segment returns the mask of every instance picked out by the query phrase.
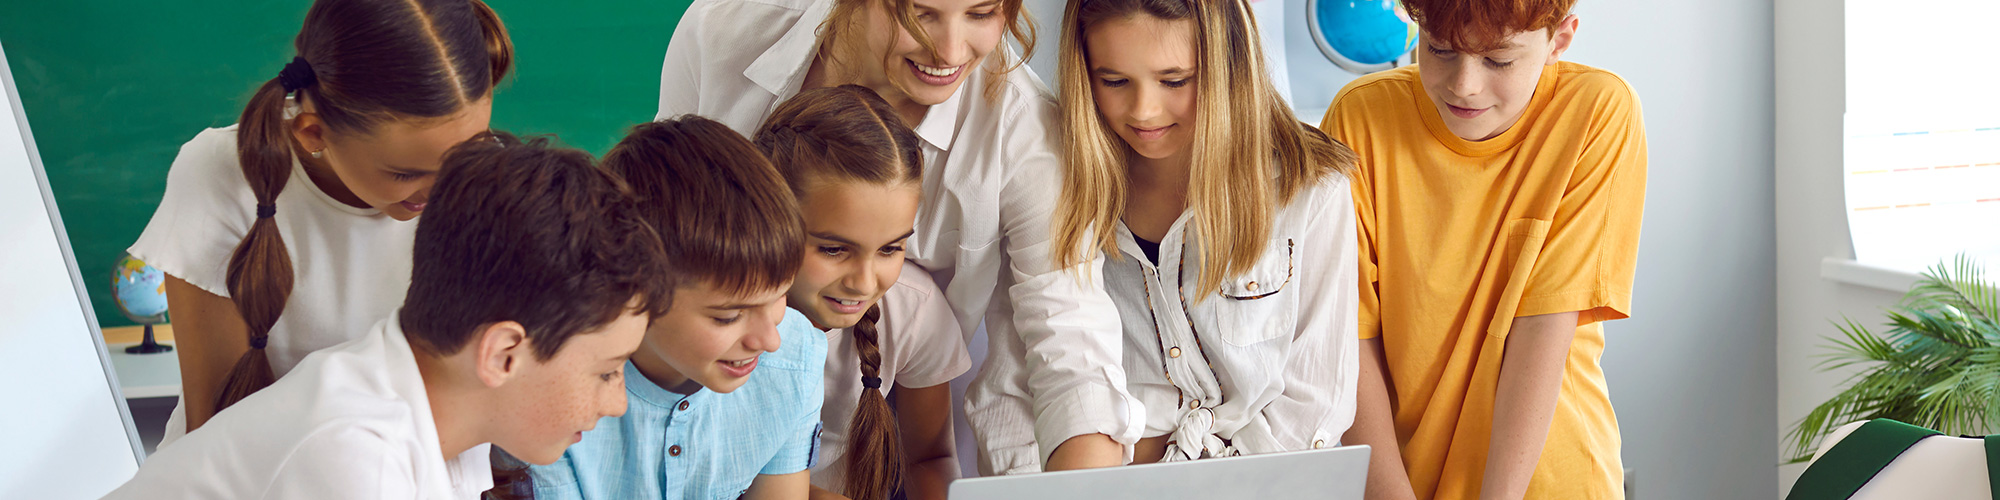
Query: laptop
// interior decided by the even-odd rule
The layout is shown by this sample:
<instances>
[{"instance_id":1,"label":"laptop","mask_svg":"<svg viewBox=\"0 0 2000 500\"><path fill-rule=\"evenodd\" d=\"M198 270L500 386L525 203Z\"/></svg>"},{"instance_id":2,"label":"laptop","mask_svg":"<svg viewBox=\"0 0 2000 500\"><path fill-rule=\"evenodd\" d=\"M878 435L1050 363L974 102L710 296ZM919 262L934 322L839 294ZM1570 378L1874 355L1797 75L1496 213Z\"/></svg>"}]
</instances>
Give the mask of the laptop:
<instances>
[{"instance_id":1,"label":"laptop","mask_svg":"<svg viewBox=\"0 0 2000 500\"><path fill-rule=\"evenodd\" d=\"M963 479L951 483L948 497L954 500L1163 500L1167 499L1360 500L1363 496L1370 450L1368 446L1349 446L1336 448L1097 469Z\"/></svg>"}]
</instances>

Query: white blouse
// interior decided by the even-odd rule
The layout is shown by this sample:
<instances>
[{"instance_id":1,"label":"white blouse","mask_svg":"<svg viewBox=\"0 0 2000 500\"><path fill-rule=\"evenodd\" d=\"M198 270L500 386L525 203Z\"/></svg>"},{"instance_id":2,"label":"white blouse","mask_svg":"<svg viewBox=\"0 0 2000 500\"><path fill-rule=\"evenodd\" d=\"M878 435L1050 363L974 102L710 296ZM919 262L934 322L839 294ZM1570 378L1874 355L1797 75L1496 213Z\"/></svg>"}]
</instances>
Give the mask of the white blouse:
<instances>
[{"instance_id":1,"label":"white blouse","mask_svg":"<svg viewBox=\"0 0 2000 500\"><path fill-rule=\"evenodd\" d=\"M982 470L1010 472L1037 469L1053 448L1072 437L1102 432L1128 447L1137 440L1144 409L1128 394L1120 357L1119 319L1102 285L1102 259L1067 269L1055 268L1050 250L1051 215L1060 192L1061 170L1053 149L1054 101L1026 66L1007 73L996 98L985 95L989 71L972 71L953 98L932 107L914 129L923 141L923 199L907 252L942 287L968 342L983 321L987 330L989 355L968 394L967 414L980 445ZM782 102L798 93L817 50L817 33L834 0L698 0L684 13L664 58L659 118L696 114L718 121L747 136ZM988 57L989 68L999 65L999 57Z\"/></svg>"},{"instance_id":2,"label":"white blouse","mask_svg":"<svg viewBox=\"0 0 2000 500\"><path fill-rule=\"evenodd\" d=\"M1334 174L1301 192L1274 215L1273 231L1261 258L1246 273L1224 281L1220 290L1198 290L1201 256L1190 234L1190 214L1182 213L1160 242L1158 266L1149 261L1124 223L1117 224L1117 243L1124 256L1106 262L1105 274L1112 298L1125 322L1124 362L1131 392L1147 406L1145 436L1172 436L1164 458L1168 461L1332 447L1354 421L1358 367L1357 232L1349 182L1344 175Z\"/></svg>"}]
</instances>

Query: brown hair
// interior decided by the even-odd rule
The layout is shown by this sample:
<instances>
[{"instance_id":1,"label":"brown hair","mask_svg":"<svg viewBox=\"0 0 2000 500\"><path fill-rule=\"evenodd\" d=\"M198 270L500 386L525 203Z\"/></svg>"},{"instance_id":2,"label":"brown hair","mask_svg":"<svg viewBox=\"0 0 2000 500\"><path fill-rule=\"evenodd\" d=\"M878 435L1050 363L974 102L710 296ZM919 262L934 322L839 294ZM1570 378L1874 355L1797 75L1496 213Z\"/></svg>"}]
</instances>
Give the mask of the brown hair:
<instances>
[{"instance_id":1,"label":"brown hair","mask_svg":"<svg viewBox=\"0 0 2000 500\"><path fill-rule=\"evenodd\" d=\"M673 276L657 234L642 216L636 197L618 176L595 166L590 154L576 149L553 147L541 137L523 143L504 133L478 136L448 152L431 197L432 207L422 219L415 236L411 283L398 321L415 349L439 356L456 353L476 337L482 326L502 321L521 323L539 360L550 359L573 336L598 329L633 309L657 318L666 312L673 290Z\"/></svg>"},{"instance_id":2,"label":"brown hair","mask_svg":"<svg viewBox=\"0 0 2000 500\"><path fill-rule=\"evenodd\" d=\"M1427 36L1456 50L1472 52L1485 52L1496 48L1515 32L1549 30L1561 24L1569 14L1576 0L1407 0L1403 3L1410 15Z\"/></svg>"},{"instance_id":3,"label":"brown hair","mask_svg":"<svg viewBox=\"0 0 2000 500\"><path fill-rule=\"evenodd\" d=\"M683 274L687 284L706 282L729 294L783 287L800 269L804 246L804 231L799 209L778 172L748 140L720 123L699 116L687 115L673 119L638 125L604 157L603 166L624 177L641 200L642 211L660 233L667 256Z\"/></svg>"},{"instance_id":4,"label":"brown hair","mask_svg":"<svg viewBox=\"0 0 2000 500\"><path fill-rule=\"evenodd\" d=\"M755 134L754 143L769 159L783 176L795 195L802 197L810 182L833 179L878 183L922 181L922 160L919 139L888 103L870 89L856 85L806 90L779 105Z\"/></svg>"},{"instance_id":5,"label":"brown hair","mask_svg":"<svg viewBox=\"0 0 2000 500\"><path fill-rule=\"evenodd\" d=\"M512 45L497 15L480 0L320 0L313 3L293 44L297 56L280 77L264 82L251 97L238 123L237 146L239 163L257 203L257 217L228 262L226 287L247 327L251 347L231 369L214 405L217 412L270 384L275 377L262 347L290 297L294 278L291 260L274 220L275 200L292 174L295 144L286 124L287 94L295 92L299 103L310 103L330 131L365 131L390 119L447 117L486 97L511 66Z\"/></svg>"},{"instance_id":6,"label":"brown hair","mask_svg":"<svg viewBox=\"0 0 2000 500\"><path fill-rule=\"evenodd\" d=\"M936 44L916 18L913 0L835 0L834 7L819 29L819 41L822 46L834 41L836 48L860 47L860 38L842 38L842 29L854 26L861 10L869 1L877 2L903 30L909 33L922 46L936 56ZM1009 35L1022 46L1021 60L1003 62L999 69L991 72L994 77L988 80L985 91L988 98L996 98L1005 80L999 76L1024 64L1037 45L1037 33L1031 14L1023 8L1023 0L999 0L999 13L1006 21ZM996 51L1006 50L1004 39ZM833 53L836 57L843 52L836 49Z\"/></svg>"},{"instance_id":7,"label":"brown hair","mask_svg":"<svg viewBox=\"0 0 2000 500\"><path fill-rule=\"evenodd\" d=\"M1263 254L1275 212L1304 189L1328 176L1351 173L1357 157L1352 150L1300 121L1276 91L1265 66L1257 28L1246 0L1080 0L1069 2L1063 23L1059 63L1059 106L1065 180L1055 215L1053 246L1058 267L1071 268L1100 252L1118 258L1113 227L1122 216L1128 195L1126 157L1130 151L1097 111L1087 58L1086 31L1096 23L1138 15L1192 22L1196 57L1194 83L1196 98L1188 198L1192 214L1190 227L1204 256L1199 266L1197 301L1204 299L1226 279L1247 271Z\"/></svg>"},{"instance_id":8,"label":"brown hair","mask_svg":"<svg viewBox=\"0 0 2000 500\"><path fill-rule=\"evenodd\" d=\"M870 89L854 85L808 90L780 104L754 137L756 146L769 156L802 204L809 183L838 180L886 184L922 182L922 159L915 132L906 126L890 105ZM849 329L857 349L864 387L849 428L843 494L855 500L886 500L901 486L902 448L894 413L880 388L881 357L877 326L881 312L878 305L867 310L860 322Z\"/></svg>"}]
</instances>

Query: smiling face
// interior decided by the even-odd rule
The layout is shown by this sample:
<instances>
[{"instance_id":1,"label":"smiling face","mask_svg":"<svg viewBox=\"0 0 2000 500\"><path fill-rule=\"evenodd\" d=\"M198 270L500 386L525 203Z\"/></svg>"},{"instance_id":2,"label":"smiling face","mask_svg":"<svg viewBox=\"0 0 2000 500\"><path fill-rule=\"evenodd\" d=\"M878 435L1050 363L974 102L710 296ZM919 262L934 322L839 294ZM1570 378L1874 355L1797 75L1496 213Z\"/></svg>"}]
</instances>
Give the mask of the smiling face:
<instances>
[{"instance_id":1,"label":"smiling face","mask_svg":"<svg viewBox=\"0 0 2000 500\"><path fill-rule=\"evenodd\" d=\"M1181 157L1190 153L1196 116L1196 87L1192 85L1196 69L1193 22L1189 20L1165 20L1145 14L1134 15L1092 24L1084 35L1086 42L1086 66L1090 68L1094 100L1104 122L1140 156L1156 160Z\"/></svg>"},{"instance_id":2,"label":"smiling face","mask_svg":"<svg viewBox=\"0 0 2000 500\"><path fill-rule=\"evenodd\" d=\"M912 13L917 25L927 33L936 49L936 55L927 49L886 10L885 2L874 0L867 1L853 32L864 36L859 47L864 53L850 59L860 66L856 73L862 81L857 83L874 90L899 109L905 104L932 106L948 100L962 85L969 73L977 70L988 55L998 47L1007 27L1001 0L913 0Z\"/></svg>"},{"instance_id":3,"label":"smiling face","mask_svg":"<svg viewBox=\"0 0 2000 500\"><path fill-rule=\"evenodd\" d=\"M741 386L756 368L759 355L780 349L780 339L776 326L784 319L786 308L785 294L790 285L744 293L728 293L704 281L698 284L678 287L669 313L652 324L633 359L634 365L657 385L670 390L690 379L716 393L729 393Z\"/></svg>"},{"instance_id":4,"label":"smiling face","mask_svg":"<svg viewBox=\"0 0 2000 500\"><path fill-rule=\"evenodd\" d=\"M922 187L912 182L878 184L856 181L822 181L812 183L800 199L807 233L805 255L800 270L787 295L789 305L799 310L821 329L847 328L856 324L870 307L874 306L899 277L905 258L904 246L911 235Z\"/></svg>"},{"instance_id":5,"label":"smiling face","mask_svg":"<svg viewBox=\"0 0 2000 500\"><path fill-rule=\"evenodd\" d=\"M301 145L309 151L322 151L323 160L304 158L308 162L321 161L355 198L399 221L409 221L420 215L426 204L444 154L453 147L490 128L491 98L468 105L460 113L443 118L414 120L390 120L364 132L343 134L329 131L315 119L305 120L297 132Z\"/></svg>"},{"instance_id":6,"label":"smiling face","mask_svg":"<svg viewBox=\"0 0 2000 500\"><path fill-rule=\"evenodd\" d=\"M1549 29L1516 32L1499 42L1496 49L1480 52L1462 51L1442 44L1426 34L1417 53L1417 66L1425 93L1436 108L1446 127L1459 137L1471 141L1482 141L1501 135L1519 121L1531 102L1544 66L1556 64L1561 53L1569 47L1577 25L1576 16L1570 16L1557 26Z\"/></svg>"},{"instance_id":7,"label":"smiling face","mask_svg":"<svg viewBox=\"0 0 2000 500\"><path fill-rule=\"evenodd\" d=\"M550 359L538 360L525 349L521 350L519 373L501 387L509 418L493 421L502 428L493 439L493 443L526 462L545 465L556 461L568 446L580 440L583 432L591 430L601 418L621 416L626 410L626 393L623 376L625 362L639 345L646 332L649 318L637 310L628 310L618 318L596 330L571 336Z\"/></svg>"}]
</instances>

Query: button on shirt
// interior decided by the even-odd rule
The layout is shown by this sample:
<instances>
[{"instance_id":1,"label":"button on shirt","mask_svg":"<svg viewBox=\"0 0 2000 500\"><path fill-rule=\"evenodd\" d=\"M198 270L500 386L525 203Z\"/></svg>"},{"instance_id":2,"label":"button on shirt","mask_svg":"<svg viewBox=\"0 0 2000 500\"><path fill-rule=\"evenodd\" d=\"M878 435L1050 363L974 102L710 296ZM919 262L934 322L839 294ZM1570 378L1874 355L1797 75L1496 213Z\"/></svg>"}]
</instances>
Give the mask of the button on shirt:
<instances>
[{"instance_id":1,"label":"button on shirt","mask_svg":"<svg viewBox=\"0 0 2000 500\"><path fill-rule=\"evenodd\" d=\"M1006 44L979 69L968 71L958 93L932 108L913 128L922 141L924 202L907 248L910 260L925 268L944 291L968 344L982 323L987 328L989 357L968 393L967 416L980 442L982 470L1013 472L1035 470L1055 447L1072 437L1101 432L1128 446L1137 440L1143 408L1127 393L1120 357L1119 319L1101 285L1101 258L1069 269L1054 268L1050 247L1051 216L1061 189L1061 172L1052 134L1057 112L1049 93L1025 65L997 75ZM698 113L749 136L779 104L798 93L819 47L818 31L832 8L834 0L696 0L684 14L664 57L659 118Z\"/></svg>"},{"instance_id":2,"label":"button on shirt","mask_svg":"<svg viewBox=\"0 0 2000 500\"><path fill-rule=\"evenodd\" d=\"M1198 290L1200 257L1185 213L1173 223L1160 245L1158 266L1148 260L1136 237L1120 222L1116 238L1123 257L1106 262L1105 275L1111 296L1125 322L1124 362L1131 393L1147 407L1145 436L1171 435L1165 461L1307 449L1334 444L1353 422L1358 371L1356 233L1349 185L1344 175L1331 173L1326 180L1305 188L1273 218L1273 231L1261 257L1246 273L1224 281L1221 290Z\"/></svg>"},{"instance_id":3,"label":"button on shirt","mask_svg":"<svg viewBox=\"0 0 2000 500\"><path fill-rule=\"evenodd\" d=\"M789 309L779 326L781 349L760 356L755 370L743 385L731 393L717 393L704 388L682 395L652 383L629 362L624 369L629 404L623 417L606 417L553 464L529 468L537 499L733 499L743 494L758 475L780 475L807 471L817 454L826 338L801 313Z\"/></svg>"}]
</instances>

